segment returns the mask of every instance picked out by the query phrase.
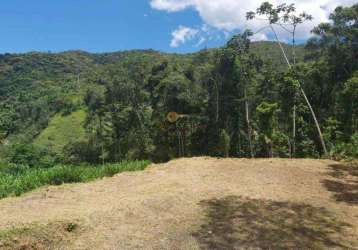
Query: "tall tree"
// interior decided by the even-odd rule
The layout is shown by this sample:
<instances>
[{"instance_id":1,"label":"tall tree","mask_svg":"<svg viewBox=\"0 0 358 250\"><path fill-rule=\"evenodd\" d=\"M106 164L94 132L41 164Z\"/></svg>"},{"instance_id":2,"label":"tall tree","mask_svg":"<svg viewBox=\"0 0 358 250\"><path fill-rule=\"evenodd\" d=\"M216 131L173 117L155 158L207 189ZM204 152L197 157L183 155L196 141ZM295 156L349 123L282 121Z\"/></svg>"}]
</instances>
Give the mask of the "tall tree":
<instances>
[{"instance_id":1,"label":"tall tree","mask_svg":"<svg viewBox=\"0 0 358 250\"><path fill-rule=\"evenodd\" d=\"M265 16L280 48L289 68L291 69L292 65L288 58L286 53L279 39L276 31L273 25L277 24L292 35L293 49L293 57L294 63L296 62L295 49L295 38L296 30L298 25L304 22L312 19L312 16L305 13L305 12L295 15L296 10L294 4L289 5L285 4L282 4L275 7L268 2L264 2L255 12L247 12L247 19L254 19L257 15L261 16ZM311 104L303 88L300 83L299 87L300 91L304 98L310 110L317 129L323 150L325 155L328 155L328 153L324 139L321 131L321 127L318 121L317 117ZM296 131L296 104L294 104L293 111L294 115L293 116L293 141L295 141ZM292 27L291 31L284 26L288 25ZM293 151L295 147L293 143L293 149Z\"/></svg>"}]
</instances>

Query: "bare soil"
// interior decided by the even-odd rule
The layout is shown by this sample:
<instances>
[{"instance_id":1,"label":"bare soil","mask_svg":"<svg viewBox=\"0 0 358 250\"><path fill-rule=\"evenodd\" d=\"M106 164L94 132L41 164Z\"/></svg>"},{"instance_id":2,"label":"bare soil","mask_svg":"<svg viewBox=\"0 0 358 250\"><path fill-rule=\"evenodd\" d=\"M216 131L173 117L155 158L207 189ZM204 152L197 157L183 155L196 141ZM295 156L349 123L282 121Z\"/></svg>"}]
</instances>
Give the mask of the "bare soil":
<instances>
[{"instance_id":1,"label":"bare soil","mask_svg":"<svg viewBox=\"0 0 358 250\"><path fill-rule=\"evenodd\" d=\"M0 249L196 249L358 249L358 168L327 160L251 159L221 159L201 157L175 160L165 164L155 165L143 172L125 173L91 183L46 187L17 198L8 198L0 201Z\"/></svg>"}]
</instances>

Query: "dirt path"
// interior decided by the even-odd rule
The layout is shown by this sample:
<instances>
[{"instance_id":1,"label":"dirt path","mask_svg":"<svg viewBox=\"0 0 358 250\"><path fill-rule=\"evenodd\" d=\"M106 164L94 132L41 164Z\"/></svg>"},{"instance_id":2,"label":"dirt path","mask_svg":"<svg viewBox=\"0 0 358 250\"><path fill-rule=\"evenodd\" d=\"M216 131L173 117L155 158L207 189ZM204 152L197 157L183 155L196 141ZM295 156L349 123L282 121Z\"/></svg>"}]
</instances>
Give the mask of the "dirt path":
<instances>
[{"instance_id":1,"label":"dirt path","mask_svg":"<svg viewBox=\"0 0 358 250\"><path fill-rule=\"evenodd\" d=\"M126 173L91 183L44 188L18 198L11 198L0 201L0 231L31 223L45 226L60 221L72 222L78 226L71 237L62 242L61 246L67 249L226 249L268 248L275 249L309 248L320 249L334 248L341 249L358 247L358 171L327 160L302 160L264 159L260 160L236 159L194 158L177 160L161 165L156 165L143 172ZM43 248L51 247L51 241L44 240ZM41 248L30 242L25 247ZM0 244L0 248L6 248L6 244Z\"/></svg>"}]
</instances>

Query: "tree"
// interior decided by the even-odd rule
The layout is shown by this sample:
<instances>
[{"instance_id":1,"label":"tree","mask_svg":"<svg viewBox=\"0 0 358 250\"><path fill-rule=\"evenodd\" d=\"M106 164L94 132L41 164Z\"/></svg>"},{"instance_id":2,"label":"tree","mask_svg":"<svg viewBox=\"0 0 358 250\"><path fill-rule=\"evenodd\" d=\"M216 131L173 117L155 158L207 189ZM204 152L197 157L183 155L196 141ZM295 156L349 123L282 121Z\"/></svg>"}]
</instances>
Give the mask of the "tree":
<instances>
[{"instance_id":1,"label":"tree","mask_svg":"<svg viewBox=\"0 0 358 250\"><path fill-rule=\"evenodd\" d=\"M296 30L298 25L306 21L312 20L312 16L305 13L305 12L295 15L296 10L294 4L289 5L285 4L278 5L275 9L269 2L265 2L254 12L248 12L247 15L248 20L254 19L257 15L266 17L270 27L280 48L289 68L291 69L292 65L288 58L286 53L278 37L273 25L277 24L292 35L293 51L293 63L296 64L295 47L295 36ZM328 155L328 153L324 139L322 134L320 125L317 118L312 106L304 90L300 83L299 87L300 91L304 98L310 110L317 129L323 150L325 155ZM296 117L296 106L294 103L293 112L294 113L293 120L293 141L295 141L296 129L296 123L295 125ZM285 25L291 26L293 28L291 30L286 28Z\"/></svg>"},{"instance_id":2,"label":"tree","mask_svg":"<svg viewBox=\"0 0 358 250\"><path fill-rule=\"evenodd\" d=\"M272 158L274 154L273 149L273 138L275 130L276 124L276 113L278 108L278 104L274 103L262 102L256 109L258 114L259 122L259 127L261 131L261 135L262 141L267 147L268 156Z\"/></svg>"},{"instance_id":3,"label":"tree","mask_svg":"<svg viewBox=\"0 0 358 250\"><path fill-rule=\"evenodd\" d=\"M231 141L230 137L224 128L223 130L221 130L219 142L219 147L222 154L222 156L227 157L225 158L229 157L229 155L231 144L230 146Z\"/></svg>"},{"instance_id":4,"label":"tree","mask_svg":"<svg viewBox=\"0 0 358 250\"><path fill-rule=\"evenodd\" d=\"M254 149L252 138L252 124L250 116L250 109L249 105L250 100L249 93L249 87L254 81L254 77L256 73L260 68L262 63L254 54L250 53L250 38L253 34L250 30L246 30L243 34L234 36L228 43L226 46L234 50L235 59L234 62L234 75L235 79L238 83L238 88L242 87L243 91L243 97L245 109L245 115L247 126L247 136L249 144L250 156L253 158L255 154Z\"/></svg>"},{"instance_id":5,"label":"tree","mask_svg":"<svg viewBox=\"0 0 358 250\"><path fill-rule=\"evenodd\" d=\"M358 66L357 58L358 52L358 22L357 18L358 14L358 3L350 7L337 7L330 17L331 23L323 23L314 28L313 32L316 36L308 41L307 46L309 53L307 58L320 57L325 63L325 69L320 71L329 81L330 88L325 95L329 95L330 101L334 101L337 108L337 117L345 136L344 140L349 140L349 136L356 131L357 115L357 109L353 100L357 98L355 95L356 91Z\"/></svg>"}]
</instances>

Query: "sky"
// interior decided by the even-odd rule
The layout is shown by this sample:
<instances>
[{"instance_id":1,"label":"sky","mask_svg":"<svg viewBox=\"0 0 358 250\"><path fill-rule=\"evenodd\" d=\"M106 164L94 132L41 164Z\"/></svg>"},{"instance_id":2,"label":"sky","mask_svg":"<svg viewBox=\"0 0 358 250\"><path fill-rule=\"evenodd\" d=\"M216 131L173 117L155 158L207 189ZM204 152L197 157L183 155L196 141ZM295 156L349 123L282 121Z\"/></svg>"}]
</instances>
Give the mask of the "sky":
<instances>
[{"instance_id":1,"label":"sky","mask_svg":"<svg viewBox=\"0 0 358 250\"><path fill-rule=\"evenodd\" d=\"M254 10L261 4L262 0L3 0L0 7L0 53L20 53L32 51L46 51L57 52L69 50L83 50L91 52L108 52L135 49L153 49L168 52L184 53L196 51L206 47L215 47L223 45L232 35L248 28L256 32L266 25L263 21L247 21L245 17L247 11ZM285 3L295 3L299 12L305 11L314 17L313 21L302 25L298 31L298 40L305 41L310 35L310 30L320 22L327 22L329 13L338 5L350 6L357 0L289 0ZM269 30L265 29L254 35L253 40L269 40L273 37ZM289 41L289 34L277 26L277 31L282 41ZM282 4L283 0L271 0L272 4Z\"/></svg>"}]
</instances>

